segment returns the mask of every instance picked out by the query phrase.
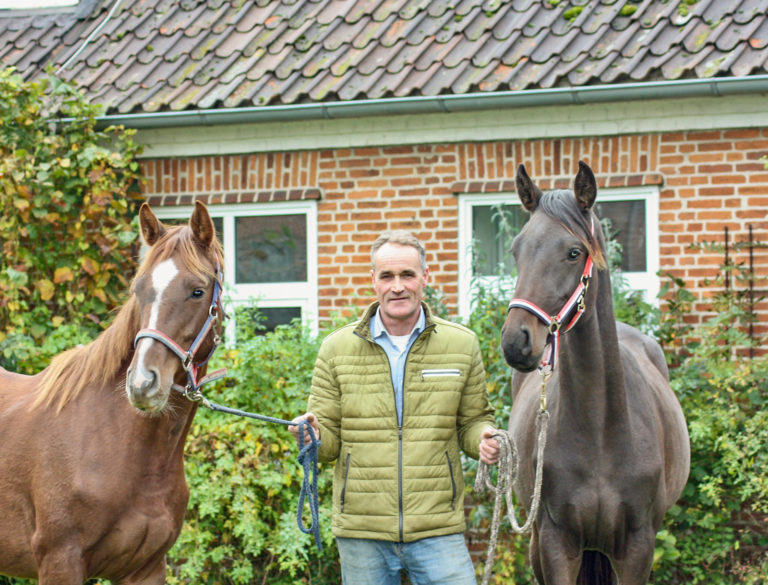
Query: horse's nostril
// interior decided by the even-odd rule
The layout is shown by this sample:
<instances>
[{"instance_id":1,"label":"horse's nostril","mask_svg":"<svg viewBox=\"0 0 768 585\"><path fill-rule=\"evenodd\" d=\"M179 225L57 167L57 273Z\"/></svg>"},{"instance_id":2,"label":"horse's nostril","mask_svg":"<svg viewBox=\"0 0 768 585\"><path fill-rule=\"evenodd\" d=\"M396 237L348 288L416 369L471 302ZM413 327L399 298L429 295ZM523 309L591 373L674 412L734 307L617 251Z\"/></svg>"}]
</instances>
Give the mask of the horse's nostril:
<instances>
[{"instance_id":1,"label":"horse's nostril","mask_svg":"<svg viewBox=\"0 0 768 585\"><path fill-rule=\"evenodd\" d=\"M526 326L521 326L519 334L519 343L520 353L525 356L529 356L532 351L531 336L529 331Z\"/></svg>"},{"instance_id":2,"label":"horse's nostril","mask_svg":"<svg viewBox=\"0 0 768 585\"><path fill-rule=\"evenodd\" d=\"M153 369L146 369L140 366L129 376L128 383L130 389L133 394L137 396L148 396L154 393L158 385L158 375Z\"/></svg>"},{"instance_id":3,"label":"horse's nostril","mask_svg":"<svg viewBox=\"0 0 768 585\"><path fill-rule=\"evenodd\" d=\"M143 388L148 389L153 388L156 384L157 377L155 373L150 371L148 374L149 374L146 378L144 385L143 383Z\"/></svg>"}]
</instances>

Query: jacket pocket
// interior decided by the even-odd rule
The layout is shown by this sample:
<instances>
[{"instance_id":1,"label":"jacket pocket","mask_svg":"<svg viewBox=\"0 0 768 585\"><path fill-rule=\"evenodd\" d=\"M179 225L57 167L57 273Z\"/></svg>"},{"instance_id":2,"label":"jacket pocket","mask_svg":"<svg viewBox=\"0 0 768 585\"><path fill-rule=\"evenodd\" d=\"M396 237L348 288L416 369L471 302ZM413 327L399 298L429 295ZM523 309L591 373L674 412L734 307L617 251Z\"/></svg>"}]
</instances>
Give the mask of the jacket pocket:
<instances>
[{"instance_id":1,"label":"jacket pocket","mask_svg":"<svg viewBox=\"0 0 768 585\"><path fill-rule=\"evenodd\" d=\"M445 453L451 485L451 509L455 510L457 492L457 488L453 472L453 467L448 450Z\"/></svg>"},{"instance_id":2,"label":"jacket pocket","mask_svg":"<svg viewBox=\"0 0 768 585\"><path fill-rule=\"evenodd\" d=\"M461 371L455 367L451 369L426 369L421 371L421 380L423 381L429 378L446 377L455 377L461 375Z\"/></svg>"},{"instance_id":3,"label":"jacket pocket","mask_svg":"<svg viewBox=\"0 0 768 585\"><path fill-rule=\"evenodd\" d=\"M346 494L347 484L349 476L350 465L351 459L351 453L347 453L345 461L345 469L343 479L343 483L340 496L340 510L343 514L344 511Z\"/></svg>"}]
</instances>

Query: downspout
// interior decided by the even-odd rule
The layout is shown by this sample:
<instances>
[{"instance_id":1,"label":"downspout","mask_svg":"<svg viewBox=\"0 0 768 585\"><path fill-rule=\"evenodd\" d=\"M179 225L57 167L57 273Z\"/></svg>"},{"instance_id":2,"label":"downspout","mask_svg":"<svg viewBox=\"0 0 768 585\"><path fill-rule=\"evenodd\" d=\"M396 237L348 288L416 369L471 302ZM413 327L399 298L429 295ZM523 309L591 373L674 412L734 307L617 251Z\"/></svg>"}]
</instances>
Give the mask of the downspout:
<instances>
[{"instance_id":1,"label":"downspout","mask_svg":"<svg viewBox=\"0 0 768 585\"><path fill-rule=\"evenodd\" d=\"M523 107L569 105L655 99L675 99L697 97L723 97L733 95L768 93L768 74L754 76L617 84L568 88L537 89L455 95L423 96L330 102L200 110L103 115L96 119L101 127L115 124L137 129L255 123L264 122L337 119L386 115L449 113Z\"/></svg>"}]
</instances>

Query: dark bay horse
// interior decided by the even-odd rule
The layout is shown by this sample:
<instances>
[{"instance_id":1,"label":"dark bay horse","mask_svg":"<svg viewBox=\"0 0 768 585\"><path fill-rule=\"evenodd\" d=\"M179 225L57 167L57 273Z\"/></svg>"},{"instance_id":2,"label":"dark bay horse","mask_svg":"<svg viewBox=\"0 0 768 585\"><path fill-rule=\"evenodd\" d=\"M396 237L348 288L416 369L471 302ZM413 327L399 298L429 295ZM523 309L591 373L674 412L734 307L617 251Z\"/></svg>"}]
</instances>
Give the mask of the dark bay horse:
<instances>
[{"instance_id":1,"label":"dark bay horse","mask_svg":"<svg viewBox=\"0 0 768 585\"><path fill-rule=\"evenodd\" d=\"M94 342L58 355L47 369L33 377L0 371L0 574L37 579L41 585L80 585L90 577L102 577L122 585L160 585L166 581L165 555L180 532L189 494L183 470L183 444L198 406L173 389L196 387L205 368L200 362L214 350L220 325L220 283L221 249L206 207L198 202L187 226L165 228L145 203L140 210L141 232L150 249L134 280L131 296L110 325Z\"/></svg>"},{"instance_id":2,"label":"dark bay horse","mask_svg":"<svg viewBox=\"0 0 768 585\"><path fill-rule=\"evenodd\" d=\"M508 427L519 452L520 466L515 491L520 505L529 506L534 489L537 425L543 374L552 373L546 384L547 408L550 414L543 466L541 502L533 523L529 557L535 577L541 585L607 584L636 585L646 584L652 567L655 537L666 511L680 496L688 477L690 450L686 421L678 401L670 387L667 367L660 346L639 331L614 319L611 288L604 255L605 239L592 209L598 191L592 169L581 161L573 190L557 190L541 193L520 164L516 179L518 197L531 216L512 245L518 272L515 295L502 330L502 348L506 361L516 370L513 381L514 400Z\"/></svg>"}]
</instances>

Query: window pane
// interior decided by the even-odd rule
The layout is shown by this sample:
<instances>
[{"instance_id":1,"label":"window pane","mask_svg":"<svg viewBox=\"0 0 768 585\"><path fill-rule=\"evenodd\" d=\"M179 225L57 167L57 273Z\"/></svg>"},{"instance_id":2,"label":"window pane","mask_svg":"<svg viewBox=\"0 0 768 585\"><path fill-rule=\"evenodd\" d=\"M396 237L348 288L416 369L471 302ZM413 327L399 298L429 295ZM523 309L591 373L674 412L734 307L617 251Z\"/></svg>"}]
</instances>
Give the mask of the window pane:
<instances>
[{"instance_id":1,"label":"window pane","mask_svg":"<svg viewBox=\"0 0 768 585\"><path fill-rule=\"evenodd\" d=\"M512 239L520 230L527 219L527 215L519 205L474 205L472 209L472 230L474 242L473 267L473 275L478 276L484 276L497 275L501 273L512 274L514 265L511 250Z\"/></svg>"},{"instance_id":2,"label":"window pane","mask_svg":"<svg viewBox=\"0 0 768 585\"><path fill-rule=\"evenodd\" d=\"M260 335L273 331L278 325L289 324L294 319L301 319L302 314L300 307L278 307L274 308L252 307L239 307L235 313L239 335L246 331Z\"/></svg>"},{"instance_id":3,"label":"window pane","mask_svg":"<svg viewBox=\"0 0 768 585\"><path fill-rule=\"evenodd\" d=\"M267 283L307 281L307 229L306 214L236 217L235 283Z\"/></svg>"},{"instance_id":4,"label":"window pane","mask_svg":"<svg viewBox=\"0 0 768 585\"><path fill-rule=\"evenodd\" d=\"M611 223L611 233L607 234L622 245L622 270L626 272L643 272L647 270L646 251L646 233L645 200L628 200L626 201L616 201L598 202L596 206L596 214L602 219L609 218Z\"/></svg>"}]
</instances>

